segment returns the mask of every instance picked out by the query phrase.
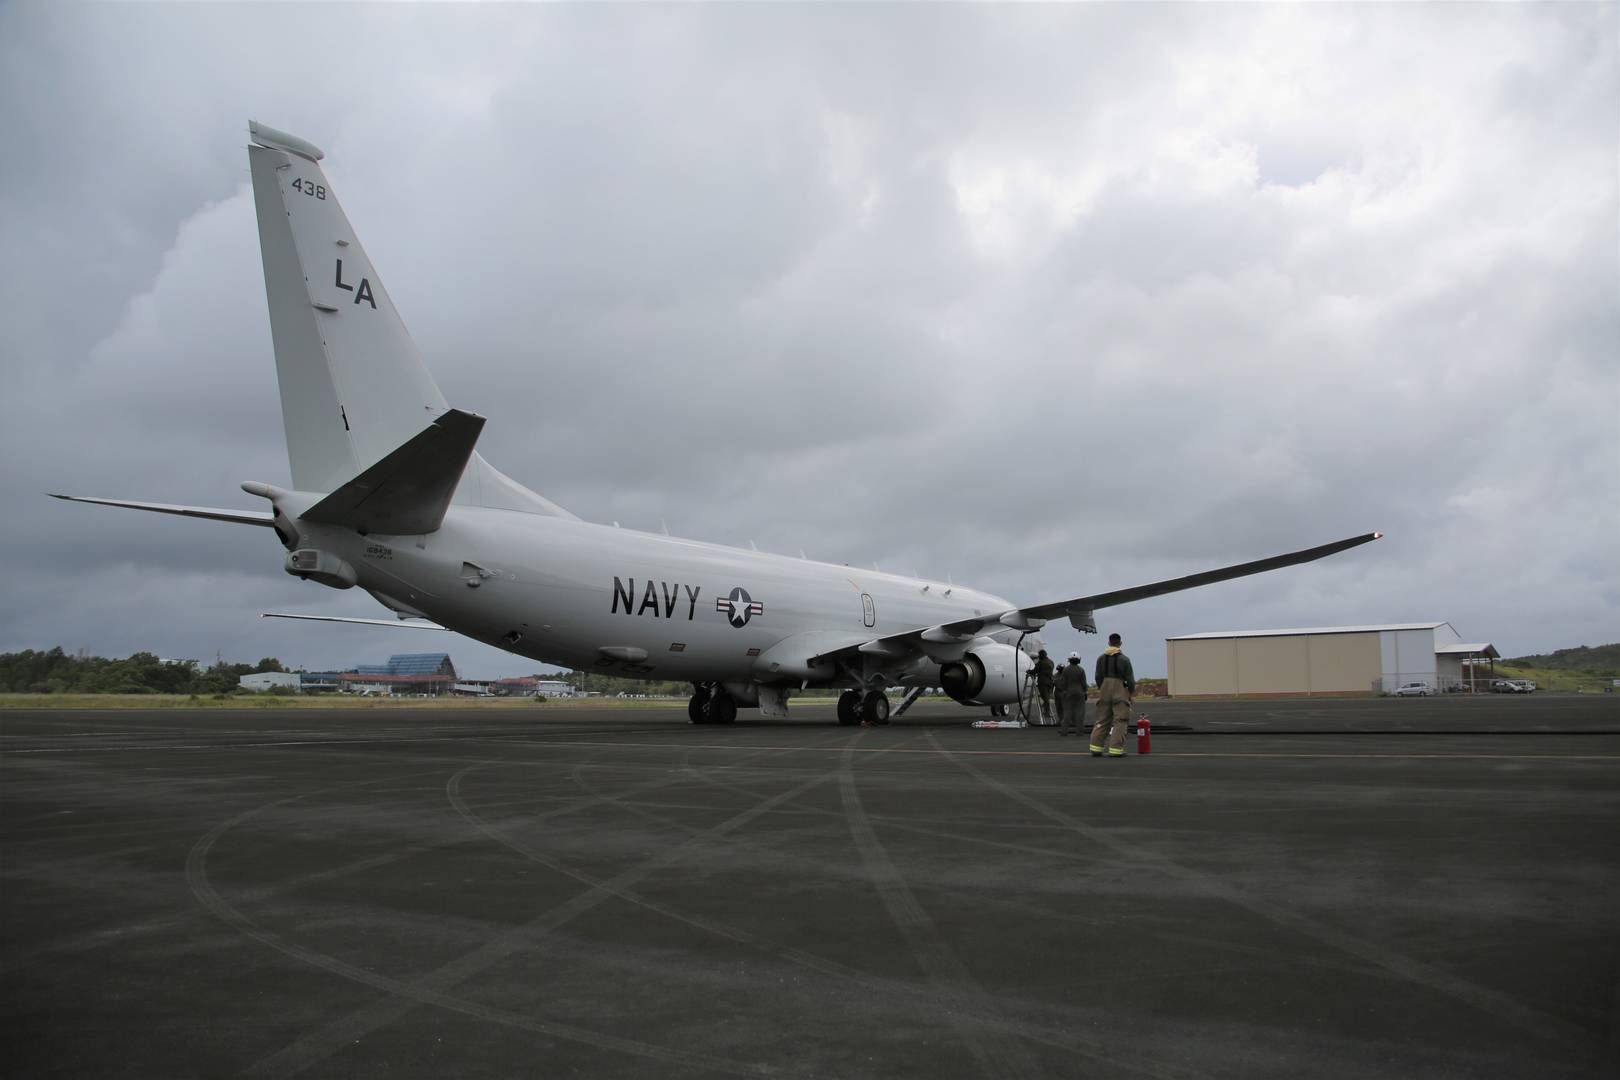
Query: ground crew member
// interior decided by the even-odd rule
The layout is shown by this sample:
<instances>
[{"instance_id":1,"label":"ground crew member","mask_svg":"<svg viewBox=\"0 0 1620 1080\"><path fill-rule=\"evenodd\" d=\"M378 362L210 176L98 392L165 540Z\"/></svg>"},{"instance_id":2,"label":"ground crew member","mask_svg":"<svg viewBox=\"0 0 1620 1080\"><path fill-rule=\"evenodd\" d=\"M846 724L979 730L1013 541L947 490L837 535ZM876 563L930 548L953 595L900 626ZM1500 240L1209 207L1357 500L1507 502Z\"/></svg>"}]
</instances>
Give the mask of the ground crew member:
<instances>
[{"instance_id":1,"label":"ground crew member","mask_svg":"<svg viewBox=\"0 0 1620 1080\"><path fill-rule=\"evenodd\" d=\"M1093 756L1125 757L1124 743L1135 689L1134 674L1130 660L1121 650L1122 639L1118 633L1110 633L1108 647L1096 662L1094 674L1099 693L1096 709L1096 722L1091 733L1089 749Z\"/></svg>"},{"instance_id":2,"label":"ground crew member","mask_svg":"<svg viewBox=\"0 0 1620 1080\"><path fill-rule=\"evenodd\" d=\"M1068 735L1071 729L1077 736L1081 732L1088 689L1084 670L1078 652L1070 652L1066 666L1059 671L1056 680L1060 735Z\"/></svg>"},{"instance_id":3,"label":"ground crew member","mask_svg":"<svg viewBox=\"0 0 1620 1080\"><path fill-rule=\"evenodd\" d=\"M1053 715L1052 706L1052 694L1054 665L1045 650L1040 649L1034 667L1041 710L1041 724L1050 723Z\"/></svg>"}]
</instances>

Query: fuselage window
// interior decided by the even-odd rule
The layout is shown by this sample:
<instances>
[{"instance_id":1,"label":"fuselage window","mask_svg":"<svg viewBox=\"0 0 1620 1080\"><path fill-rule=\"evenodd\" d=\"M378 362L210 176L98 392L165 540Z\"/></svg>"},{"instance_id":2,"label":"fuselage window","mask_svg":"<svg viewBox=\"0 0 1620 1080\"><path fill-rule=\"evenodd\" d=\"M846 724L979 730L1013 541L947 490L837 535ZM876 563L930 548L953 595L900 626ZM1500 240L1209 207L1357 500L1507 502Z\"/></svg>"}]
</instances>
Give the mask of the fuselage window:
<instances>
[{"instance_id":1,"label":"fuselage window","mask_svg":"<svg viewBox=\"0 0 1620 1080\"><path fill-rule=\"evenodd\" d=\"M865 626L869 628L875 626L875 608L873 599L871 595L862 593L863 617L863 621Z\"/></svg>"}]
</instances>

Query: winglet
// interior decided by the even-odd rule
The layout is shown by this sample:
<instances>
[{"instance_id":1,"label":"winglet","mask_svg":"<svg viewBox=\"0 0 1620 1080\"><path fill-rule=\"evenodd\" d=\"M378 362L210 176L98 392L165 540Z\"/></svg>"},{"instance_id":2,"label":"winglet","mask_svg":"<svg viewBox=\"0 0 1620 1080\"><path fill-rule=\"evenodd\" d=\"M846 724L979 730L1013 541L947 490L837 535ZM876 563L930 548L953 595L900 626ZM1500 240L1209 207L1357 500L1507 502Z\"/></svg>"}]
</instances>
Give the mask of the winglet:
<instances>
[{"instance_id":1,"label":"winglet","mask_svg":"<svg viewBox=\"0 0 1620 1080\"><path fill-rule=\"evenodd\" d=\"M393 535L421 535L439 529L486 419L453 409L442 414L428 427L327 496L301 516L303 520L344 526L360 532Z\"/></svg>"}]
</instances>

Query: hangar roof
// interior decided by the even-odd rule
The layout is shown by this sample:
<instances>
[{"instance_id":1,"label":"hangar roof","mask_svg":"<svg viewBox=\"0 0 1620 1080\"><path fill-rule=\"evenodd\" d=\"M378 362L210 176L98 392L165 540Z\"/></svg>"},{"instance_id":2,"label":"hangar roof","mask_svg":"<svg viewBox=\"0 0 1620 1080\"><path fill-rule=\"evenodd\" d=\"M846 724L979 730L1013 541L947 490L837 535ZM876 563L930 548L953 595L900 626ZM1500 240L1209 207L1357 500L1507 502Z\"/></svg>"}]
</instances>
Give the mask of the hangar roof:
<instances>
[{"instance_id":1,"label":"hangar roof","mask_svg":"<svg viewBox=\"0 0 1620 1080\"><path fill-rule=\"evenodd\" d=\"M1450 624L1442 621L1438 622L1399 624L1382 624L1351 626L1208 632L1166 638L1167 641L1232 638L1362 633L1391 631L1434 630ZM1448 646L1444 651L1454 651L1458 646Z\"/></svg>"},{"instance_id":2,"label":"hangar roof","mask_svg":"<svg viewBox=\"0 0 1620 1080\"><path fill-rule=\"evenodd\" d=\"M1477 655L1492 658L1500 658L1500 654L1491 643L1458 643L1445 646L1437 649L1437 654L1458 655Z\"/></svg>"}]
</instances>

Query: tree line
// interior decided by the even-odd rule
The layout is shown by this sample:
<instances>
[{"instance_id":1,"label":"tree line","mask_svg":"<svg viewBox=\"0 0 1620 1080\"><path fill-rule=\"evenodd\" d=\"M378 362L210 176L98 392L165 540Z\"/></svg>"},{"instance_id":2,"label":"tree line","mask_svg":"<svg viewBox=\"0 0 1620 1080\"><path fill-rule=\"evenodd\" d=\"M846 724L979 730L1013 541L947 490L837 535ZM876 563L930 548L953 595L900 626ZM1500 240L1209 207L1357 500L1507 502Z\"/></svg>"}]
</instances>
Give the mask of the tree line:
<instances>
[{"instance_id":1,"label":"tree line","mask_svg":"<svg viewBox=\"0 0 1620 1080\"><path fill-rule=\"evenodd\" d=\"M124 659L73 655L58 647L47 650L30 650L0 654L0 693L216 694L237 691L241 675L288 670L278 658L266 657L254 664L221 662L205 668L189 662L166 663L151 652L138 652ZM571 671L559 674L540 674L539 678L566 682L578 690L605 695L685 696L692 692L689 682L656 682L611 676L594 672Z\"/></svg>"},{"instance_id":2,"label":"tree line","mask_svg":"<svg viewBox=\"0 0 1620 1080\"><path fill-rule=\"evenodd\" d=\"M138 652L124 659L71 655L60 648L0 654L0 693L101 693L140 694L153 693L204 694L227 693L237 689L239 678L246 674L286 670L276 657L262 658L257 664L219 663L205 669L188 662L166 663L152 653Z\"/></svg>"},{"instance_id":3,"label":"tree line","mask_svg":"<svg viewBox=\"0 0 1620 1080\"><path fill-rule=\"evenodd\" d=\"M72 655L57 647L47 650L31 650L0 654L0 693L217 694L237 691L242 674L289 671L278 658L266 657L254 664L221 662L205 668L189 662L166 663L150 652L138 652L124 659ZM565 682L579 691L611 697L619 695L685 697L692 693L692 683L680 681L653 681L577 671L537 675L540 679ZM836 691L808 691L808 696L832 696Z\"/></svg>"},{"instance_id":4,"label":"tree line","mask_svg":"<svg viewBox=\"0 0 1620 1080\"><path fill-rule=\"evenodd\" d=\"M150 652L138 652L124 659L73 655L58 647L47 650L30 650L0 654L0 693L216 694L237 691L243 674L288 671L278 658L266 657L253 664L220 662L205 668L189 662L166 662ZM660 682L615 677L593 672L572 671L560 674L541 674L540 678L566 682L577 689L612 697L621 693L654 696L691 694L690 683Z\"/></svg>"},{"instance_id":5,"label":"tree line","mask_svg":"<svg viewBox=\"0 0 1620 1080\"><path fill-rule=\"evenodd\" d=\"M1584 646L1560 649L1548 654L1532 655L1505 659L1498 662L1504 665L1542 669L1553 669L1604 677L1620 675L1620 642L1596 646Z\"/></svg>"}]
</instances>

